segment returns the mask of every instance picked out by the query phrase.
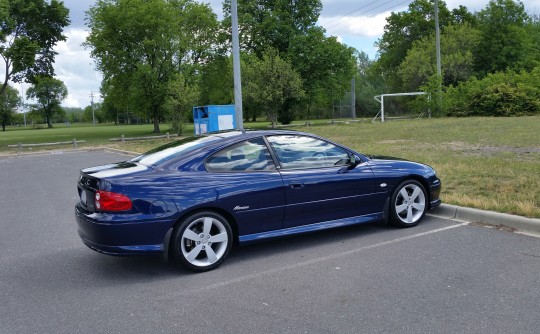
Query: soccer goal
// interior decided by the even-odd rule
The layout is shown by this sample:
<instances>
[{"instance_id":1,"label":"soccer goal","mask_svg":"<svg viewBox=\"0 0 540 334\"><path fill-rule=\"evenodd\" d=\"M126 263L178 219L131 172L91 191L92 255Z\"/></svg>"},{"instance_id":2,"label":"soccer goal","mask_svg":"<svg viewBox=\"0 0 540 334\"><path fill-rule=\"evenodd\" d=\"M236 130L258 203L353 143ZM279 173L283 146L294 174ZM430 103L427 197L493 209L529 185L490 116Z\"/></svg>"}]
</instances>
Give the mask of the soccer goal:
<instances>
[{"instance_id":1,"label":"soccer goal","mask_svg":"<svg viewBox=\"0 0 540 334\"><path fill-rule=\"evenodd\" d=\"M409 92L407 93L399 93L385 94L374 96L374 99L380 103L381 105L381 109L373 119L372 122L374 122L380 115L381 122L385 122L384 102L384 98L387 97L408 96L427 95L428 101L432 100L431 99L431 94L429 94L425 92ZM427 114L428 112L428 117L431 117L431 111L428 107ZM422 112L418 118L424 117L423 116L425 112Z\"/></svg>"}]
</instances>

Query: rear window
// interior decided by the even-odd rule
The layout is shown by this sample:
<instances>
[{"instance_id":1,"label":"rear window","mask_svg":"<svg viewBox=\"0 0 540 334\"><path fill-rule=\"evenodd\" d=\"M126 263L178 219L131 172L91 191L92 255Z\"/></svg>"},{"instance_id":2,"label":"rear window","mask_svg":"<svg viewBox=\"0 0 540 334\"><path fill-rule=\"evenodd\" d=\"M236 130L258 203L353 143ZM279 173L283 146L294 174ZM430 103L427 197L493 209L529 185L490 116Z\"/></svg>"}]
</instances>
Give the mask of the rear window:
<instances>
[{"instance_id":1,"label":"rear window","mask_svg":"<svg viewBox=\"0 0 540 334\"><path fill-rule=\"evenodd\" d=\"M157 166L173 158L181 156L202 147L211 142L216 142L223 138L223 136L218 136L189 137L157 148L134 158L129 161L133 162L137 162L144 165L151 166Z\"/></svg>"}]
</instances>

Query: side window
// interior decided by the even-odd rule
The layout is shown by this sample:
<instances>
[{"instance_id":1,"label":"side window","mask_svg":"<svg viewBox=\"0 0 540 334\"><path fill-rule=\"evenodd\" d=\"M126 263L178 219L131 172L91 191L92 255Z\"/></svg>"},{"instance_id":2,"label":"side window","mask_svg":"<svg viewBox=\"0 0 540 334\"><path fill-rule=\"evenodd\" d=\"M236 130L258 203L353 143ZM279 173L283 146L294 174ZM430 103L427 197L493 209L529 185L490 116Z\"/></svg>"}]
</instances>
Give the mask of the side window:
<instances>
[{"instance_id":1,"label":"side window","mask_svg":"<svg viewBox=\"0 0 540 334\"><path fill-rule=\"evenodd\" d=\"M298 168L315 168L328 167L346 164L349 159L349 154L344 149L325 141L315 138L307 136L284 135L268 136L267 138L283 168L291 169Z\"/></svg>"},{"instance_id":2,"label":"side window","mask_svg":"<svg viewBox=\"0 0 540 334\"><path fill-rule=\"evenodd\" d=\"M227 172L250 171L266 171L275 170L275 166L267 148L262 138L249 140L227 148L218 152L207 159L205 165L208 171L213 172Z\"/></svg>"}]
</instances>

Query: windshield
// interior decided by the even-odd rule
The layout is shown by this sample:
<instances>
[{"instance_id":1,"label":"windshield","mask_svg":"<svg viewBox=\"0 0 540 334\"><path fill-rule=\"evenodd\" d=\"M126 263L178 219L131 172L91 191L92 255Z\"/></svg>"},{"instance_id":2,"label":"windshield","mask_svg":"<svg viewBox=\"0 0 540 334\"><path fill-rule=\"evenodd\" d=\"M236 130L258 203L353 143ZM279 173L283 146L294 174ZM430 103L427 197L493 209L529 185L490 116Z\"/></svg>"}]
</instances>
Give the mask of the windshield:
<instances>
[{"instance_id":1,"label":"windshield","mask_svg":"<svg viewBox=\"0 0 540 334\"><path fill-rule=\"evenodd\" d=\"M138 163L149 166L156 166L175 157L185 154L205 145L207 143L220 140L220 136L207 136L203 137L190 137L159 147L134 158L129 161Z\"/></svg>"}]
</instances>

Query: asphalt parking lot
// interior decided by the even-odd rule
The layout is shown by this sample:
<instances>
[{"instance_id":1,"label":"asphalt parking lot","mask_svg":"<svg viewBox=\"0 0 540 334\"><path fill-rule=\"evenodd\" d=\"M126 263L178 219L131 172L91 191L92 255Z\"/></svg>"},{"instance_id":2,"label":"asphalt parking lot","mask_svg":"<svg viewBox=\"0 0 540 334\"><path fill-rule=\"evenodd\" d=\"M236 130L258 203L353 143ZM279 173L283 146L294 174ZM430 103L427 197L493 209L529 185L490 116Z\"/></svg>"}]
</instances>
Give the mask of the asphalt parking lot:
<instances>
[{"instance_id":1,"label":"asphalt parking lot","mask_svg":"<svg viewBox=\"0 0 540 334\"><path fill-rule=\"evenodd\" d=\"M468 225L429 216L416 228L398 229L372 224L345 228L236 248L224 264L215 271L199 274L190 273L159 258L146 257L128 258L111 257L91 251L79 239L72 210L77 200L76 182L80 168L123 160L126 156L107 152L57 152L41 155L0 157L0 333L312 333L537 333L540 326L540 238Z\"/></svg>"}]
</instances>

